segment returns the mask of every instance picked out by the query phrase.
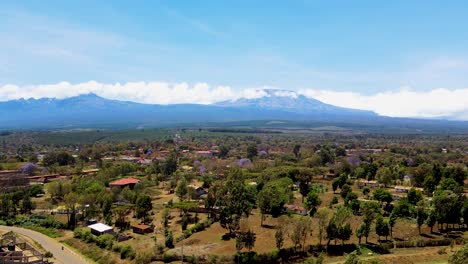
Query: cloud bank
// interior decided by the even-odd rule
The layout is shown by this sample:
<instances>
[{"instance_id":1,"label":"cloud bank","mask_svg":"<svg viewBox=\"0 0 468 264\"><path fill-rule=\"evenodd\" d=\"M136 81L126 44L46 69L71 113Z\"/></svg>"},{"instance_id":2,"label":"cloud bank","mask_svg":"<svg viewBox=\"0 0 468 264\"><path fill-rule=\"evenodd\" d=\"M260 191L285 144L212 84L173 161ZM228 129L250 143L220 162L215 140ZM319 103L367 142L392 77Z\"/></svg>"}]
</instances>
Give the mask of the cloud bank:
<instances>
[{"instance_id":1,"label":"cloud bank","mask_svg":"<svg viewBox=\"0 0 468 264\"><path fill-rule=\"evenodd\" d=\"M109 84L91 81L82 83L74 84L66 82L44 85L19 86L8 84L0 87L0 101L34 98L36 99L48 97L53 98L65 98L90 93L94 93L105 98L153 104L168 104L185 103L208 104L226 100L233 100L241 98L256 98L267 96L267 92L263 91L266 87L258 87L237 89L227 86L211 86L205 83L197 83L192 85L184 82L180 83L154 82L134 82ZM295 97L302 95L322 101L337 106L374 111L381 115L396 117L448 118L462 120L468 120L468 89L436 89L428 91L415 91L408 88L404 88L397 91L390 91L378 93L371 95L364 95L354 92L345 92L328 90L306 89L295 91L287 91L279 90L273 94L277 96L286 96Z\"/></svg>"}]
</instances>

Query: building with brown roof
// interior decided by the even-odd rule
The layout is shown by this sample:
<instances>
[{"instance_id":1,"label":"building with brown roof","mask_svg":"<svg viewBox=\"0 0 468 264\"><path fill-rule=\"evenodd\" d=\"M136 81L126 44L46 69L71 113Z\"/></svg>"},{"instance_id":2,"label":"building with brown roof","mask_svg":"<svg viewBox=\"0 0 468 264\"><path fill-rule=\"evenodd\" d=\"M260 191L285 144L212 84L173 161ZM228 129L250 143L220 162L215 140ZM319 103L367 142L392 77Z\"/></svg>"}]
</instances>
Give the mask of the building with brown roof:
<instances>
[{"instance_id":1,"label":"building with brown roof","mask_svg":"<svg viewBox=\"0 0 468 264\"><path fill-rule=\"evenodd\" d=\"M141 181L140 180L135 178L123 178L118 180L117 180L110 183L109 184L110 187L118 187L122 189L126 187L128 187L132 190L135 186L137 184Z\"/></svg>"}]
</instances>

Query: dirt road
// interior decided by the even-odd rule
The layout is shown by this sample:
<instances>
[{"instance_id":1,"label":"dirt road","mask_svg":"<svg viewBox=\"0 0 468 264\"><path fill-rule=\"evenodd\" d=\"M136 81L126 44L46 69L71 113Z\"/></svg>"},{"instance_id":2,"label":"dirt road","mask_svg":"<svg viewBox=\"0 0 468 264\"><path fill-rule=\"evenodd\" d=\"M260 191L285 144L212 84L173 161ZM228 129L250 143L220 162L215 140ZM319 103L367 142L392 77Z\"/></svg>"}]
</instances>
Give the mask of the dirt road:
<instances>
[{"instance_id":1,"label":"dirt road","mask_svg":"<svg viewBox=\"0 0 468 264\"><path fill-rule=\"evenodd\" d=\"M12 231L30 238L35 241L42 245L44 249L53 253L55 259L57 259L60 263L65 264L88 264L92 262L89 262L81 256L66 247L62 248L63 245L57 241L49 237L38 232L27 229L15 227L8 226L4 226L0 225L0 230L7 231Z\"/></svg>"}]
</instances>

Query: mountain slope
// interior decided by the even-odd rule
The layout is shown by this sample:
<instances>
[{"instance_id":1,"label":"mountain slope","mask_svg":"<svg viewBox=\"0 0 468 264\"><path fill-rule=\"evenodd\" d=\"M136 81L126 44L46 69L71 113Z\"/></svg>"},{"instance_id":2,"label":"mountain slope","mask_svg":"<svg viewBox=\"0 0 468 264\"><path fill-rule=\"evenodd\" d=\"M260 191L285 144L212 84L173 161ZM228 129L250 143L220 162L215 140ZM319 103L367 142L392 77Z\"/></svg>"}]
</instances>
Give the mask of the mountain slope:
<instances>
[{"instance_id":1,"label":"mountain slope","mask_svg":"<svg viewBox=\"0 0 468 264\"><path fill-rule=\"evenodd\" d=\"M250 99L246 98L242 98L232 101L225 101L217 103L214 105L226 107L246 107L270 110L278 110L309 115L315 113L325 114L329 115L332 114L345 115L362 114L375 116L376 114L370 111L359 110L339 107L324 103L318 100L306 97L305 96L292 91L271 89L262 89L263 97Z\"/></svg>"},{"instance_id":2,"label":"mountain slope","mask_svg":"<svg viewBox=\"0 0 468 264\"><path fill-rule=\"evenodd\" d=\"M265 90L265 96L258 98L248 99L244 98L233 101L220 102L212 105L184 104L164 105L156 105L106 99L93 94L89 94L63 99L44 98L42 99L14 100L0 103L0 129L44 129L67 128L125 128L162 127L182 125L189 126L232 126L232 124L268 124L268 120L283 121L276 123L291 127L312 127L318 124L343 127L351 127L361 130L367 130L370 126L375 130L385 130L390 128L394 131L418 131L428 127L433 131L464 132L468 131L468 122L456 122L383 117L372 112L338 107L331 105L287 91L275 90Z\"/></svg>"},{"instance_id":3,"label":"mountain slope","mask_svg":"<svg viewBox=\"0 0 468 264\"><path fill-rule=\"evenodd\" d=\"M296 97L275 95L276 91L267 90L268 95L263 98L251 99L241 99L235 102L226 102L210 105L184 104L166 105L154 105L123 101L105 99L94 94L89 94L63 99L44 98L40 99L16 100L4 102L0 102L0 128L28 128L71 127L90 126L94 127L105 126L127 127L138 126L161 126L171 124L201 122L227 122L253 120L280 119L289 120L307 120L311 118L339 118L343 116L361 118L365 116L373 116L373 113L336 107L325 104L317 100L306 98L302 96Z\"/></svg>"}]
</instances>

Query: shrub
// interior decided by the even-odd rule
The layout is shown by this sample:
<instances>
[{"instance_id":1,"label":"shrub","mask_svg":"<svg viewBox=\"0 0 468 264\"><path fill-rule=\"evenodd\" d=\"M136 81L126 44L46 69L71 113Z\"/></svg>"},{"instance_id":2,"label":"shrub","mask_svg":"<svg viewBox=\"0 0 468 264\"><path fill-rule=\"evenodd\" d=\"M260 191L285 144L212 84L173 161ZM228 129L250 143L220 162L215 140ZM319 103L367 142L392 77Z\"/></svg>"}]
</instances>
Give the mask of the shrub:
<instances>
[{"instance_id":1,"label":"shrub","mask_svg":"<svg viewBox=\"0 0 468 264\"><path fill-rule=\"evenodd\" d=\"M52 258L53 257L53 253L52 253L49 251L47 251L44 255L45 258Z\"/></svg>"},{"instance_id":2,"label":"shrub","mask_svg":"<svg viewBox=\"0 0 468 264\"><path fill-rule=\"evenodd\" d=\"M112 249L114 252L120 252L122 247L121 245L116 243L117 244L113 244Z\"/></svg>"},{"instance_id":3,"label":"shrub","mask_svg":"<svg viewBox=\"0 0 468 264\"><path fill-rule=\"evenodd\" d=\"M209 255L208 259L208 263L213 264L217 264L219 261L219 257L216 255Z\"/></svg>"},{"instance_id":4,"label":"shrub","mask_svg":"<svg viewBox=\"0 0 468 264\"><path fill-rule=\"evenodd\" d=\"M76 238L81 239L82 235L82 229L80 228L75 228L73 232L73 237Z\"/></svg>"},{"instance_id":5,"label":"shrub","mask_svg":"<svg viewBox=\"0 0 468 264\"><path fill-rule=\"evenodd\" d=\"M177 256L167 252L163 254L163 261L164 263L168 263L179 260L179 258Z\"/></svg>"},{"instance_id":6,"label":"shrub","mask_svg":"<svg viewBox=\"0 0 468 264\"><path fill-rule=\"evenodd\" d=\"M112 248L115 238L113 235L107 234L106 234L99 236L96 240L96 244L101 248L112 249Z\"/></svg>"},{"instance_id":7,"label":"shrub","mask_svg":"<svg viewBox=\"0 0 468 264\"><path fill-rule=\"evenodd\" d=\"M169 248L174 248L174 244L172 232L168 232L167 237L166 235L165 246Z\"/></svg>"},{"instance_id":8,"label":"shrub","mask_svg":"<svg viewBox=\"0 0 468 264\"><path fill-rule=\"evenodd\" d=\"M121 259L131 259L135 258L135 252L131 246L127 245L124 245L120 250L120 255Z\"/></svg>"},{"instance_id":9,"label":"shrub","mask_svg":"<svg viewBox=\"0 0 468 264\"><path fill-rule=\"evenodd\" d=\"M135 262L139 264L148 264L152 262L152 260L154 257L155 256L153 251L149 250L151 251L147 251L139 252L137 253L135 258Z\"/></svg>"},{"instance_id":10,"label":"shrub","mask_svg":"<svg viewBox=\"0 0 468 264\"><path fill-rule=\"evenodd\" d=\"M251 251L253 252L246 252L236 253L234 256L234 257L233 261L237 263L247 264L252 263L257 263L259 262L259 258L257 254L258 253Z\"/></svg>"},{"instance_id":11,"label":"shrub","mask_svg":"<svg viewBox=\"0 0 468 264\"><path fill-rule=\"evenodd\" d=\"M185 260L189 263L193 264L197 264L198 262L198 257L194 256L188 256L184 258L186 259Z\"/></svg>"}]
</instances>

